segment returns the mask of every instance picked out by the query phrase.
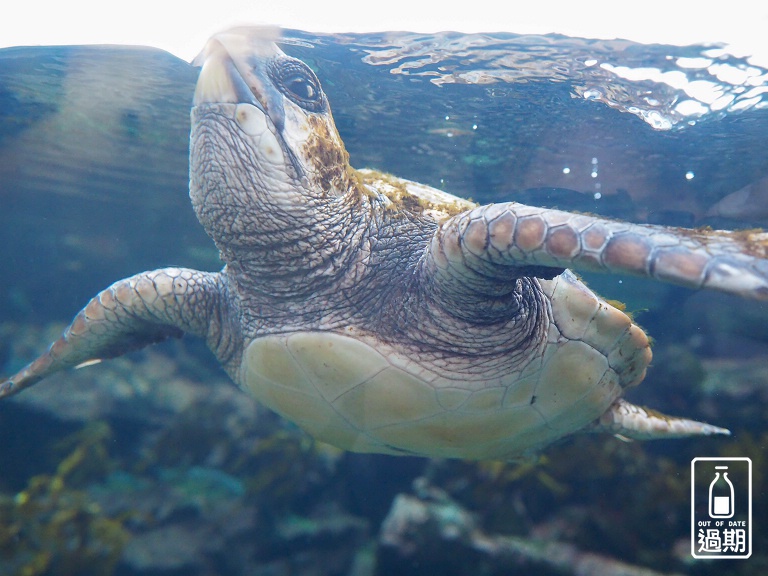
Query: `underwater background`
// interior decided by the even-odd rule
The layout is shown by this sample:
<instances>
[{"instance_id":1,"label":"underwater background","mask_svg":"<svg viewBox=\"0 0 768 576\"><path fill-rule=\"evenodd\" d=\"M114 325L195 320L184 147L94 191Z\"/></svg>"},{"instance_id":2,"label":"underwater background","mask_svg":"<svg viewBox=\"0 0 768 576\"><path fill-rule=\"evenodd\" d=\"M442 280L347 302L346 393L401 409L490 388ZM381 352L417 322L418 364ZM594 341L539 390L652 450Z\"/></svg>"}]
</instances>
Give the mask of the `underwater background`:
<instances>
[{"instance_id":1,"label":"underwater background","mask_svg":"<svg viewBox=\"0 0 768 576\"><path fill-rule=\"evenodd\" d=\"M237 575L530 574L654 575L765 574L768 570L768 460L768 307L760 303L620 276L584 275L588 284L605 297L622 301L654 339L654 361L644 383L630 394L631 401L730 428L732 437L640 443L601 436L573 436L526 463L444 461L342 453L313 440L236 389L201 342L191 338L168 342L84 369L57 375L0 405L0 575ZM768 70L748 57L733 56L721 46L669 46L551 36L432 34L319 35L289 30L282 49L312 65L321 81L354 166L376 168L485 203L511 200L670 226L760 227L768 218ZM11 374L42 351L91 297L114 281L144 270L176 265L213 271L221 268L217 252L194 217L187 195L189 110L198 69L158 49L107 47L21 47L0 50L0 374ZM753 460L753 556L747 560L696 560L691 557L690 461L702 456L747 456Z\"/></svg>"}]
</instances>

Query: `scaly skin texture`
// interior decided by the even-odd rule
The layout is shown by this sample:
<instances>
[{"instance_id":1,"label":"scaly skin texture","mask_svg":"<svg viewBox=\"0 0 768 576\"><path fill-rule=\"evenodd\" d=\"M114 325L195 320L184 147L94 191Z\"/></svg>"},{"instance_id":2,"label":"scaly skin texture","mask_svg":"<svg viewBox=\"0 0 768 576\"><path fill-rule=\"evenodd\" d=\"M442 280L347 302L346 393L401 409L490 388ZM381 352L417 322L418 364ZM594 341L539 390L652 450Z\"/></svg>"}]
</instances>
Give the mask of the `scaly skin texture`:
<instances>
[{"instance_id":1,"label":"scaly skin texture","mask_svg":"<svg viewBox=\"0 0 768 576\"><path fill-rule=\"evenodd\" d=\"M765 258L768 247L768 235L760 231L738 232L674 229L648 225L636 225L554 210L545 210L513 203L503 203L483 206L457 216L445 223L433 239L430 253L435 264L441 270L452 267L460 279L475 273L485 277L492 276L502 265L553 267L569 267L600 272L619 272L648 277L697 289L705 288L718 290L757 300L768 300L768 262Z\"/></svg>"},{"instance_id":2,"label":"scaly skin texture","mask_svg":"<svg viewBox=\"0 0 768 576\"><path fill-rule=\"evenodd\" d=\"M352 169L318 80L306 65L283 54L268 37L239 30L214 36L201 54L203 65L194 100L190 149L190 196L198 218L219 249L226 266L218 275L173 268L144 273L118 282L92 300L48 352L0 384L0 397L11 395L57 371L94 359L109 357L186 332L203 337L233 379L259 397L265 385L273 408L301 425L308 408L295 398L310 398L328 418L308 426L352 449L479 458L504 456L504 439L493 435L496 428L511 430L510 450L519 453L579 430L612 432L642 438L728 432L723 429L634 407L619 396L642 379L651 356L647 338L629 318L586 289L566 268L630 273L696 288L718 289L752 299L768 300L767 240L765 234L683 230L631 224L510 203L478 207L416 183ZM354 354L382 365L381 372L369 373L364 365L348 368L341 360L329 371L362 378L341 384L306 371L309 365L328 371L323 350L333 344L335 359ZM296 368L290 375L281 364L267 367L272 350ZM391 396L375 379L392 374L398 393ZM407 407L398 402L399 393L417 399ZM398 428L408 412L410 428ZM369 407L366 393L381 402ZM482 438L483 449L473 447L474 438Z\"/></svg>"},{"instance_id":3,"label":"scaly skin texture","mask_svg":"<svg viewBox=\"0 0 768 576\"><path fill-rule=\"evenodd\" d=\"M0 383L0 397L17 393L51 374L89 361L119 356L125 353L171 337L179 337L185 332L205 338L209 346L222 360L231 355L232 327L227 325L229 312L222 304L227 293L225 276L180 268L167 268L140 274L118 281L98 294L77 315L59 339L51 345L47 351L12 377Z\"/></svg>"}]
</instances>

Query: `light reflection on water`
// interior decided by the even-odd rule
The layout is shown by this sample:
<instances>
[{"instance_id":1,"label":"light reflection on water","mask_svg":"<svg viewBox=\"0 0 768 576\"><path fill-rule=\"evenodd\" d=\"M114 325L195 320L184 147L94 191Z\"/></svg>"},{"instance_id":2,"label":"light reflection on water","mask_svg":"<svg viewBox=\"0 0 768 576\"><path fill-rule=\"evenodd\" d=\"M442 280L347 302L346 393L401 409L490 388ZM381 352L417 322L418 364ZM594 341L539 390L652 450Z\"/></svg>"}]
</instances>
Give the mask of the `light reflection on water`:
<instances>
[{"instance_id":1,"label":"light reflection on water","mask_svg":"<svg viewBox=\"0 0 768 576\"><path fill-rule=\"evenodd\" d=\"M647 47L620 40L590 40L558 36L464 35L445 33L426 36L413 34L394 33L362 38L365 63L389 68L392 74L422 77L437 85L452 83L469 84L516 83L538 78L569 82L577 95L638 115L656 129L669 130L683 122L689 123L712 112L734 112L767 105L764 95L768 90L768 70L752 63L749 57L735 56L722 47L704 46L659 46ZM359 37L350 38L350 44L361 41ZM617 94L626 94L626 99L618 98ZM345 37L337 35L336 40L344 41Z\"/></svg>"},{"instance_id":2,"label":"light reflection on water","mask_svg":"<svg viewBox=\"0 0 768 576\"><path fill-rule=\"evenodd\" d=\"M336 121L355 167L373 167L482 202L511 200L598 213L635 221L675 225L754 226L768 220L766 70L715 46L646 46L618 40L592 40L553 36L413 34L322 35L291 31L284 49L314 66L329 97ZM197 69L159 50L106 47L38 47L0 50L0 102L0 193L9 209L0 212L4 264L10 269L32 261L30 274L14 276L0 296L14 314L39 314L47 318L65 302L80 302L113 279L172 262L215 270L217 255L194 218L187 197L188 112ZM35 292L51 282L45 278L58 278L64 288L37 307L18 308L18 294ZM724 96L734 98L721 108Z\"/></svg>"}]
</instances>

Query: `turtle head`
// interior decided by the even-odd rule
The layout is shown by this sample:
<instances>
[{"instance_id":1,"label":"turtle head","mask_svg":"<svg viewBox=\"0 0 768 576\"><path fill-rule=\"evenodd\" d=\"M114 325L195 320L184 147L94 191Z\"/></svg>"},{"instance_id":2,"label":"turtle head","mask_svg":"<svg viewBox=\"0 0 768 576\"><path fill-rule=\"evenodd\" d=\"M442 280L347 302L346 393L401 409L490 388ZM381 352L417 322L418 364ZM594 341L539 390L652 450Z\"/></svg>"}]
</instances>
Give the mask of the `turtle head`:
<instances>
[{"instance_id":1,"label":"turtle head","mask_svg":"<svg viewBox=\"0 0 768 576\"><path fill-rule=\"evenodd\" d=\"M314 72L304 62L288 56L274 44L278 33L273 29L251 29L228 30L211 38L196 62L202 65L194 98L190 153L190 194L199 219L220 247L248 240L250 235L303 225L296 218L311 217L312 208L358 194L359 184L333 120L327 99Z\"/></svg>"}]
</instances>

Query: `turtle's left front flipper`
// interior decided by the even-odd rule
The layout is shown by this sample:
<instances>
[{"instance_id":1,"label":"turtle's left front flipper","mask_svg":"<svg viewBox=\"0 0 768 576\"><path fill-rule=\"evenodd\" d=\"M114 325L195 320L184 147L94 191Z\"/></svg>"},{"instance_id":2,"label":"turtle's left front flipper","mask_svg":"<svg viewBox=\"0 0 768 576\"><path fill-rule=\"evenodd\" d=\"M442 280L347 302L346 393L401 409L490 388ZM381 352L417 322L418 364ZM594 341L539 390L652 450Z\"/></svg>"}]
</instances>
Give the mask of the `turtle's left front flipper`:
<instances>
[{"instance_id":1,"label":"turtle's left front flipper","mask_svg":"<svg viewBox=\"0 0 768 576\"><path fill-rule=\"evenodd\" d=\"M136 275L119 281L97 295L77 315L61 337L51 345L47 351L10 378L0 381L0 398L14 394L54 373L89 361L119 356L127 352L173 337L179 337L185 332L205 337L218 322L215 316L221 291L221 275L180 268L166 268Z\"/></svg>"},{"instance_id":2,"label":"turtle's left front flipper","mask_svg":"<svg viewBox=\"0 0 768 576\"><path fill-rule=\"evenodd\" d=\"M511 203L504 203L479 207L455 216L443 223L434 236L430 247L428 263L453 281L475 283L483 278L496 279L525 275L553 277L562 267L612 273L628 273L694 288L714 289L757 300L768 300L768 232L697 230L632 224L584 215Z\"/></svg>"}]
</instances>

